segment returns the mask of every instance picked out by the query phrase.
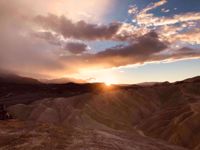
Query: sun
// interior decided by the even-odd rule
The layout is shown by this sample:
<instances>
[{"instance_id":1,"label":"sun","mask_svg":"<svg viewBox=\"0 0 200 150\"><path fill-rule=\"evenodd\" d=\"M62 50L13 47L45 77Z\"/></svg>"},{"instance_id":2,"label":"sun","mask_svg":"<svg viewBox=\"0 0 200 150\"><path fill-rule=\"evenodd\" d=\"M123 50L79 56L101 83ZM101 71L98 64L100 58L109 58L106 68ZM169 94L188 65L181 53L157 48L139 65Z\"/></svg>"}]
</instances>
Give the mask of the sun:
<instances>
[{"instance_id":1,"label":"sun","mask_svg":"<svg viewBox=\"0 0 200 150\"><path fill-rule=\"evenodd\" d=\"M105 78L103 81L104 84L109 87L113 85L114 84L116 84L116 80L113 76L112 78Z\"/></svg>"},{"instance_id":2,"label":"sun","mask_svg":"<svg viewBox=\"0 0 200 150\"><path fill-rule=\"evenodd\" d=\"M113 84L110 82L104 82L106 86L111 86Z\"/></svg>"}]
</instances>

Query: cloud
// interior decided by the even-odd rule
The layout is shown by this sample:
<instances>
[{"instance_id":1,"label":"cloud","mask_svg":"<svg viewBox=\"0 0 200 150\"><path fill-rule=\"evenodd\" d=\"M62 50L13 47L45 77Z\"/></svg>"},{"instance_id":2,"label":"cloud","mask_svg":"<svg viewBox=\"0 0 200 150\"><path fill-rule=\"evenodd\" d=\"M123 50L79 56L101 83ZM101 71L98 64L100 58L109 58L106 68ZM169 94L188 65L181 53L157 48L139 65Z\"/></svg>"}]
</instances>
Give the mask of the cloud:
<instances>
[{"instance_id":1,"label":"cloud","mask_svg":"<svg viewBox=\"0 0 200 150\"><path fill-rule=\"evenodd\" d=\"M194 29L193 29L183 33L176 34L176 35L169 38L170 40L175 41L181 41L187 43L188 41L192 44L200 44L200 29L198 28Z\"/></svg>"},{"instance_id":2,"label":"cloud","mask_svg":"<svg viewBox=\"0 0 200 150\"><path fill-rule=\"evenodd\" d=\"M104 51L97 53L94 58L97 60L102 61L102 60L106 61L103 63L110 63L111 67L117 67L132 64L140 63L144 63L152 54L157 53L167 48L167 45L163 42L162 42L158 39L158 35L154 32L150 32L150 33L138 38L136 43L134 43L124 46L120 46L112 48L107 49Z\"/></svg>"},{"instance_id":3,"label":"cloud","mask_svg":"<svg viewBox=\"0 0 200 150\"><path fill-rule=\"evenodd\" d=\"M172 52L163 53L162 55L162 53L154 55L152 58L153 59L155 60L153 61L167 61L171 62L180 60L191 59L199 59L200 57L200 49L193 49L188 47L184 47L182 48L173 50Z\"/></svg>"},{"instance_id":4,"label":"cloud","mask_svg":"<svg viewBox=\"0 0 200 150\"><path fill-rule=\"evenodd\" d=\"M160 1L153 3L152 3L145 8L143 9L141 13L143 13L143 14L148 12L149 11L161 6L167 3L167 0L160 0Z\"/></svg>"},{"instance_id":5,"label":"cloud","mask_svg":"<svg viewBox=\"0 0 200 150\"><path fill-rule=\"evenodd\" d=\"M167 3L167 0L160 0L159 2L153 3L152 3L140 11L137 11L137 13L133 12L133 13L131 12L132 8L132 6L129 10L129 13L133 14L135 20L134 21L136 20L138 25L149 26L157 26L170 25L178 23L182 23L190 21L199 21L200 19L200 13L198 12L190 12L178 14L172 15L174 16L166 17L164 16L160 17L156 16L152 13L150 13L150 11ZM169 12L169 10L164 8L162 8L161 11L164 12ZM134 10L138 10L137 6L133 6Z\"/></svg>"},{"instance_id":6,"label":"cloud","mask_svg":"<svg viewBox=\"0 0 200 150\"><path fill-rule=\"evenodd\" d=\"M159 34L161 39L168 41L172 44L175 43L179 44L177 43L193 44L200 44L200 29L198 28L198 24L195 22L186 22L186 23L175 25L169 25L161 26L155 29L155 31Z\"/></svg>"},{"instance_id":7,"label":"cloud","mask_svg":"<svg viewBox=\"0 0 200 150\"><path fill-rule=\"evenodd\" d=\"M136 5L133 5L129 7L128 12L130 14L137 14L138 13L138 9Z\"/></svg>"},{"instance_id":8,"label":"cloud","mask_svg":"<svg viewBox=\"0 0 200 150\"><path fill-rule=\"evenodd\" d=\"M82 54L82 53L87 51L89 49L87 45L83 43L73 42L70 42L66 43L66 44L64 48L66 50L72 53L73 54Z\"/></svg>"},{"instance_id":9,"label":"cloud","mask_svg":"<svg viewBox=\"0 0 200 150\"><path fill-rule=\"evenodd\" d=\"M72 54L80 54L85 52L90 49L88 45L85 44L80 42L76 42L68 40L63 40L61 36L57 34L50 32L45 31L43 32L34 32L31 34L32 36L37 38L42 39L52 45L58 46L58 48L62 49L71 53Z\"/></svg>"},{"instance_id":10,"label":"cloud","mask_svg":"<svg viewBox=\"0 0 200 150\"><path fill-rule=\"evenodd\" d=\"M37 38L42 39L50 43L50 44L59 46L63 44L61 43L62 41L59 35L58 34L54 34L51 32L43 31L45 32L34 32L31 34L32 36Z\"/></svg>"},{"instance_id":11,"label":"cloud","mask_svg":"<svg viewBox=\"0 0 200 150\"><path fill-rule=\"evenodd\" d=\"M167 13L171 11L168 9L163 8L162 7L161 12Z\"/></svg>"},{"instance_id":12,"label":"cloud","mask_svg":"<svg viewBox=\"0 0 200 150\"><path fill-rule=\"evenodd\" d=\"M142 25L155 26L160 26L173 24L186 22L189 21L199 21L200 19L200 13L193 13L189 12L189 13L178 14L171 17L156 17L151 14L146 14L141 13L137 18L138 24ZM151 22L150 24L148 23Z\"/></svg>"},{"instance_id":13,"label":"cloud","mask_svg":"<svg viewBox=\"0 0 200 150\"><path fill-rule=\"evenodd\" d=\"M153 53L159 52L160 51L168 47L167 46L164 42L161 42L158 38L158 34L152 31L147 34L143 36L138 38L136 43L130 44L127 46L121 46L108 49L104 51L98 53L97 55L101 57L119 56L124 57L128 57L143 56L147 56Z\"/></svg>"},{"instance_id":14,"label":"cloud","mask_svg":"<svg viewBox=\"0 0 200 150\"><path fill-rule=\"evenodd\" d=\"M50 14L47 16L41 16L41 15L36 17L35 21L40 25L46 30L51 30L57 33L62 35L65 38L71 38L85 40L111 40L115 34L116 34L119 29L121 25L121 23L112 23L108 25L102 25L86 23L85 21L80 21L75 23L70 20L64 16L59 17L55 15Z\"/></svg>"}]
</instances>

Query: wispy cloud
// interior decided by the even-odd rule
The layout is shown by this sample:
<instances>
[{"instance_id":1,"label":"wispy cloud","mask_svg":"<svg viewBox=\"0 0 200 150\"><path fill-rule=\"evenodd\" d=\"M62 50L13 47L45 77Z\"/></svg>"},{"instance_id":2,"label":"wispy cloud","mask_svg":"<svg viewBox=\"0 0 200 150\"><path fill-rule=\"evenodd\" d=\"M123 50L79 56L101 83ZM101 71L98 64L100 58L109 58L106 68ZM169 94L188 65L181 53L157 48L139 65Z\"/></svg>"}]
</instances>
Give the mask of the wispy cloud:
<instances>
[{"instance_id":1,"label":"wispy cloud","mask_svg":"<svg viewBox=\"0 0 200 150\"><path fill-rule=\"evenodd\" d=\"M141 11L141 14L145 14L145 13L149 12L149 11L161 6L167 3L167 0L160 0L160 1L153 3L150 4L145 8Z\"/></svg>"}]
</instances>

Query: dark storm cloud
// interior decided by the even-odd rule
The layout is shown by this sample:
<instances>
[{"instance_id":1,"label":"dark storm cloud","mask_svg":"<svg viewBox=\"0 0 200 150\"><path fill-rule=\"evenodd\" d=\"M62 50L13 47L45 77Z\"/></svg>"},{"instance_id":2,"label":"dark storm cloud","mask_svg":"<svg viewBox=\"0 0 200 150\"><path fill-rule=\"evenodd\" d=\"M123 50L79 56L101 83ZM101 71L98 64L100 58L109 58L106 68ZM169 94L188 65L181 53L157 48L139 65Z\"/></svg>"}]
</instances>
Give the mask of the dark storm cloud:
<instances>
[{"instance_id":1,"label":"dark storm cloud","mask_svg":"<svg viewBox=\"0 0 200 150\"><path fill-rule=\"evenodd\" d=\"M70 20L64 16L59 17L51 14L52 15L44 16L37 16L35 20L40 25L44 27L42 28L53 30L53 31L62 35L66 38L72 38L86 40L107 40L112 39L119 29L121 25L121 23L112 23L108 25L102 25L86 23L85 21L80 21L75 23Z\"/></svg>"},{"instance_id":2,"label":"dark storm cloud","mask_svg":"<svg viewBox=\"0 0 200 150\"><path fill-rule=\"evenodd\" d=\"M87 45L83 43L73 42L70 42L66 43L66 44L64 48L66 50L72 53L73 54L80 54L88 50L88 46Z\"/></svg>"}]
</instances>

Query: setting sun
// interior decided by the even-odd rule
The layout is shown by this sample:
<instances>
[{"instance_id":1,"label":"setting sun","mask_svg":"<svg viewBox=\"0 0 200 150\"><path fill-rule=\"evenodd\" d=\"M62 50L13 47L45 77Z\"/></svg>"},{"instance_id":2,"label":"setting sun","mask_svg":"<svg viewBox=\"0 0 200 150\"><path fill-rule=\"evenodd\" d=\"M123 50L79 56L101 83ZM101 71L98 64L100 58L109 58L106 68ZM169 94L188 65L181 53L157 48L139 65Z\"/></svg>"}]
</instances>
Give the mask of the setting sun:
<instances>
[{"instance_id":1,"label":"setting sun","mask_svg":"<svg viewBox=\"0 0 200 150\"><path fill-rule=\"evenodd\" d=\"M106 87L107 86L111 86L113 84L109 82L105 82Z\"/></svg>"},{"instance_id":2,"label":"setting sun","mask_svg":"<svg viewBox=\"0 0 200 150\"><path fill-rule=\"evenodd\" d=\"M102 82L107 86L112 86L113 84L117 84L117 80L115 76L113 75L109 77L105 76L103 77L101 82ZM110 73L110 75L111 75L111 74Z\"/></svg>"}]
</instances>

